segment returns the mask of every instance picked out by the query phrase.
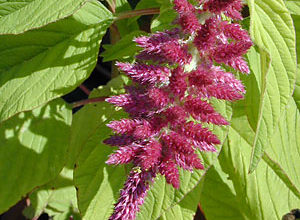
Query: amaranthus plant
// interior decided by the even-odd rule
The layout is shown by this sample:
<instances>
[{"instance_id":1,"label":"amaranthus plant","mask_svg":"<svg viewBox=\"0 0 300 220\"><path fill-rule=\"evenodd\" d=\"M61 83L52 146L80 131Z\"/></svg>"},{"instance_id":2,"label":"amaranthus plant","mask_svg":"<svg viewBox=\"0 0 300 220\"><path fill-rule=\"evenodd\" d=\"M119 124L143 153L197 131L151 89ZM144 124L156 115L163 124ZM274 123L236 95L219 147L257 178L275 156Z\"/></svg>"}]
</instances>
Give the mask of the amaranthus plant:
<instances>
[{"instance_id":1,"label":"amaranthus plant","mask_svg":"<svg viewBox=\"0 0 300 220\"><path fill-rule=\"evenodd\" d=\"M232 19L242 19L240 12L242 8L241 0L224 1L206 0L194 5L185 0L174 0L174 8L179 15L174 22L181 27L136 38L135 41L143 50L136 56L137 60L134 64L126 63L117 63L118 68L133 80L133 85L126 87L127 93L106 99L110 103L123 108L131 118L112 122L107 125L117 133L103 142L120 148L108 159L107 164L125 164L132 163L134 167L130 172L114 212L110 219L134 219L139 208L143 203L151 182L153 182L158 173L165 176L167 182L175 188L179 188L179 167L187 170L204 169L203 165L197 155L196 150L215 152L214 145L220 144L218 137L206 127L204 123L212 123L220 126L230 124L213 107L210 103L211 97L231 101L242 99L245 92L244 86L232 73L225 70L224 64L244 73L249 73L249 68L243 57L252 44L250 37L244 29L238 24L224 20L225 16ZM185 70L192 60L196 60L195 68L190 71ZM202 18L202 24L198 21Z\"/></svg>"},{"instance_id":2,"label":"amaranthus plant","mask_svg":"<svg viewBox=\"0 0 300 220\"><path fill-rule=\"evenodd\" d=\"M195 219L224 220L298 219L300 214L300 176L298 170L300 166L300 88L297 56L299 49L300 6L297 0L65 0L28 0L24 1L0 0L0 219L49 219L60 220L73 219L96 220L190 220Z\"/></svg>"}]
</instances>

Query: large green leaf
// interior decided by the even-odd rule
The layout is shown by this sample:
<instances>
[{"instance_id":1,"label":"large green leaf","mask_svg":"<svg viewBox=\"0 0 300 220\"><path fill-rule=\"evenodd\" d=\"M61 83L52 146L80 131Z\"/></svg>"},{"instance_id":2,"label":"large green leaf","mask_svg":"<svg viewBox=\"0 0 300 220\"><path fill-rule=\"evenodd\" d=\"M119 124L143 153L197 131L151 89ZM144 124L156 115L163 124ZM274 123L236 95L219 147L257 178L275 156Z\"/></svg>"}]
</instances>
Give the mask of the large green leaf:
<instances>
[{"instance_id":1,"label":"large green leaf","mask_svg":"<svg viewBox=\"0 0 300 220\"><path fill-rule=\"evenodd\" d=\"M122 187L126 176L124 169L120 167L107 166L104 162L108 159L108 155L112 153L113 149L101 142L108 137L111 133L110 129L105 124L112 120L116 120L126 115L121 111L115 111L113 106L105 102L101 103L90 104L85 106L75 114L72 126L71 144L73 158L77 158L76 166L74 174L74 182L77 188L78 206L83 219L93 220L104 219L108 219L113 210L113 205L118 198L119 191ZM94 91L90 96L108 96L112 94L119 94L125 84L128 80L121 75L113 80L106 86Z\"/></svg>"},{"instance_id":2,"label":"large green leaf","mask_svg":"<svg viewBox=\"0 0 300 220\"><path fill-rule=\"evenodd\" d=\"M292 209L299 208L300 200L300 174L298 170L300 166L300 115L294 101L291 97L280 120L277 128L261 162L253 173L249 175L247 171L251 154L251 142L240 135L240 131L233 128L230 129L227 140L219 157L219 162L211 169L207 173L200 198L203 209L208 220L228 219L237 220L243 219L247 220L280 219ZM241 126L245 126L245 130L250 127L247 123L246 115L239 111ZM254 136L254 132L250 132L249 135Z\"/></svg>"},{"instance_id":3,"label":"large green leaf","mask_svg":"<svg viewBox=\"0 0 300 220\"><path fill-rule=\"evenodd\" d=\"M251 37L260 49L260 53L263 71L261 75L255 74L256 80L258 83L259 96L258 115L254 118L249 119L255 121L251 125L255 133L253 140L251 140L253 147L250 166L250 173L254 170L263 154L265 149L272 138L273 134L277 127L280 118L284 111L286 104L293 92L296 74L295 34L292 19L282 0L258 0L260 1L248 0L251 15L250 28ZM268 51L271 63L268 69L266 55ZM252 69L256 67L252 66Z\"/></svg>"},{"instance_id":4,"label":"large green leaf","mask_svg":"<svg viewBox=\"0 0 300 220\"><path fill-rule=\"evenodd\" d=\"M66 17L71 15L79 9L87 0L66 0L62 1L58 0L25 0L21 1L17 0L0 0L0 34L18 34L28 30L38 28Z\"/></svg>"},{"instance_id":5,"label":"large green leaf","mask_svg":"<svg viewBox=\"0 0 300 220\"><path fill-rule=\"evenodd\" d=\"M0 122L7 119L15 114L19 112L36 108L42 104L67 93L72 90L88 77L95 65L97 60L100 41L106 30L112 21L112 15L100 2L93 1L86 4L75 14L71 17L48 25L40 29L29 31L19 35L1 35L0 38L0 107Z\"/></svg>"},{"instance_id":6,"label":"large green leaf","mask_svg":"<svg viewBox=\"0 0 300 220\"><path fill-rule=\"evenodd\" d=\"M78 212L77 205L76 190L73 184L73 170L64 168L58 177L54 180L41 187L32 193L31 193L29 197L30 201L30 206L26 208L23 212L28 219L37 219L42 213L46 213L54 220L64 220L68 219L72 216L73 220L81 219Z\"/></svg>"},{"instance_id":7,"label":"large green leaf","mask_svg":"<svg viewBox=\"0 0 300 220\"><path fill-rule=\"evenodd\" d=\"M13 205L29 192L36 187L44 184L57 176L64 165L69 143L71 120L72 113L62 100L56 100L46 105L29 112L19 114L2 124L0 128L0 180L0 214Z\"/></svg>"}]
</instances>

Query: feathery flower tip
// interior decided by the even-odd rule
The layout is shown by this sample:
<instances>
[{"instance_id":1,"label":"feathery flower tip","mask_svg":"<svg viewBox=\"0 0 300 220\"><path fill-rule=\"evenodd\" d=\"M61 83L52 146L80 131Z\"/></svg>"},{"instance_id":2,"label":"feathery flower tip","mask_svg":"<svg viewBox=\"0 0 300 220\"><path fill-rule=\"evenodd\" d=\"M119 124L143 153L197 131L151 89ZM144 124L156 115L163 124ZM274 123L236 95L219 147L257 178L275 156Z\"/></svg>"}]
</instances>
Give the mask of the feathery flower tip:
<instances>
[{"instance_id":1,"label":"feathery flower tip","mask_svg":"<svg viewBox=\"0 0 300 220\"><path fill-rule=\"evenodd\" d=\"M179 16L178 21L179 24L182 28L185 33L189 33L191 34L195 32L201 28L201 27L197 18L195 14L193 13L186 13Z\"/></svg>"},{"instance_id":2,"label":"feathery flower tip","mask_svg":"<svg viewBox=\"0 0 300 220\"><path fill-rule=\"evenodd\" d=\"M242 19L240 12L242 8L242 4L241 0L208 0L208 1L204 3L203 8L204 9L216 14L221 14L219 13L224 12L225 14L233 19Z\"/></svg>"},{"instance_id":3,"label":"feathery flower tip","mask_svg":"<svg viewBox=\"0 0 300 220\"><path fill-rule=\"evenodd\" d=\"M162 146L159 142L155 140L152 140L144 146L141 150L137 157L137 162L135 163L140 164L140 166L145 170L155 166L158 164L161 157Z\"/></svg>"},{"instance_id":4,"label":"feathery flower tip","mask_svg":"<svg viewBox=\"0 0 300 220\"><path fill-rule=\"evenodd\" d=\"M116 64L119 68L121 70L134 80L142 85L150 84L152 85L159 84L163 84L168 82L170 71L167 67L142 64L136 63L137 64L121 63L117 62Z\"/></svg>"},{"instance_id":5,"label":"feathery flower tip","mask_svg":"<svg viewBox=\"0 0 300 220\"><path fill-rule=\"evenodd\" d=\"M117 146L125 146L130 144L134 141L132 136L126 135L114 135L109 138L104 140L103 143L108 144L106 145Z\"/></svg>"},{"instance_id":6,"label":"feathery flower tip","mask_svg":"<svg viewBox=\"0 0 300 220\"><path fill-rule=\"evenodd\" d=\"M136 152L138 148L139 147L134 145L132 146L120 147L116 152L110 155L108 160L105 162L108 164L116 164L114 165L122 164L126 164L130 162L134 159L135 152Z\"/></svg>"},{"instance_id":7,"label":"feathery flower tip","mask_svg":"<svg viewBox=\"0 0 300 220\"><path fill-rule=\"evenodd\" d=\"M193 5L191 4L186 0L174 0L173 3L174 4L174 8L179 14L186 13L194 13L195 11L195 9Z\"/></svg>"},{"instance_id":8,"label":"feathery flower tip","mask_svg":"<svg viewBox=\"0 0 300 220\"><path fill-rule=\"evenodd\" d=\"M163 175L165 176L167 183L172 184L174 188L178 189L180 185L179 178L179 172L177 168L177 165L171 160L166 159L160 164L159 168L159 172Z\"/></svg>"},{"instance_id":9,"label":"feathery flower tip","mask_svg":"<svg viewBox=\"0 0 300 220\"><path fill-rule=\"evenodd\" d=\"M139 46L143 48L142 52L136 56L138 59L145 60L151 60L155 62L164 63L168 63L172 64L177 63L182 65L191 62L191 56L188 52L188 48L187 45L178 43L180 38L178 34L179 29L174 29L176 30L163 32L158 32L149 37L139 37L135 39Z\"/></svg>"},{"instance_id":10,"label":"feathery flower tip","mask_svg":"<svg viewBox=\"0 0 300 220\"><path fill-rule=\"evenodd\" d=\"M152 182L156 174L152 171L135 170L133 169L130 173L126 182L123 189L121 190L120 197L115 207L115 211L109 219L110 220L134 220L138 211L139 211L139 207L143 202L149 188L149 182Z\"/></svg>"}]
</instances>

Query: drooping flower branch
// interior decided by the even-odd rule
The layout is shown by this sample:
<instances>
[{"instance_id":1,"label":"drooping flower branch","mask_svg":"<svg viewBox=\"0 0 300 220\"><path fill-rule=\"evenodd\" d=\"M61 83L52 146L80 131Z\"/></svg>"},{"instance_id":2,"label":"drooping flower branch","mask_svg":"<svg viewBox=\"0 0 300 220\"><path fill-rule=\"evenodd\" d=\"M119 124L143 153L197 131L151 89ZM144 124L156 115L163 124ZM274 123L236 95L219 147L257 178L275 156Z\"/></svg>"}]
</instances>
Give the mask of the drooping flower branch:
<instances>
[{"instance_id":1,"label":"drooping flower branch","mask_svg":"<svg viewBox=\"0 0 300 220\"><path fill-rule=\"evenodd\" d=\"M117 151L111 155L107 161L108 164L126 164L131 163L135 166L130 173L110 220L131 220L135 218L140 206L144 201L149 185L158 173L165 176L167 182L177 189L180 185L179 178L179 167L187 170L204 169L203 164L196 154L196 150L216 152L215 145L221 144L218 137L205 127L205 123L211 123L217 125L225 125L229 124L223 116L214 110L210 102L211 97L231 101L242 99L245 92L244 86L232 73L225 71L222 66L226 65L243 73L249 73L248 65L242 57L252 45L249 35L239 24L222 20L224 16L234 19L242 19L240 12L242 5L241 0L199 0L199 5L193 5L186 0L174 0L173 5L179 16L174 22L178 24L179 28L136 38L136 42L143 50L136 56L137 60L134 64L126 63L116 63L120 70L126 74L133 80L133 84L125 88L127 93L107 98L106 101L124 109L131 118L118 121L112 121L108 125L116 134L104 141L106 144L119 147ZM197 61L197 66L188 72L186 67L192 59ZM204 17L206 18L201 24L199 20ZM195 47L197 52L190 53Z\"/></svg>"}]
</instances>

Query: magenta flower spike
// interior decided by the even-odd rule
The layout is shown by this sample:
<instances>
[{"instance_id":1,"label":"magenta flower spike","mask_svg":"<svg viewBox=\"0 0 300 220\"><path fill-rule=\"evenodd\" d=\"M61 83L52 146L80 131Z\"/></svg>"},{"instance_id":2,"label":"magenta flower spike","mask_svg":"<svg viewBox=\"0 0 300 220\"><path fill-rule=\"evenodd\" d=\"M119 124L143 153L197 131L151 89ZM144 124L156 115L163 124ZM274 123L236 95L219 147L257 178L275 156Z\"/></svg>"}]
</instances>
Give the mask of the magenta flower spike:
<instances>
[{"instance_id":1,"label":"magenta flower spike","mask_svg":"<svg viewBox=\"0 0 300 220\"><path fill-rule=\"evenodd\" d=\"M179 168L191 171L205 168L197 154L197 150L215 152L220 141L216 135L206 127L207 123L223 126L229 124L223 116L217 112L211 104L209 99L214 98L230 101L242 99L245 92L244 86L234 75L223 68L225 65L243 73L250 73L249 68L243 56L252 45L249 35L239 24L222 20L222 14L232 19L242 19L240 12L242 8L241 0L199 0L199 5L194 5L186 0L173 0L174 8L178 15L174 23L178 24L179 28L136 38L135 42L143 49L136 57L136 63L116 63L119 69L133 80L132 85L125 88L127 93L105 99L106 101L122 108L129 114L130 118L111 122L107 125L116 133L103 142L119 148L109 158L106 163L111 165L132 164L132 169L125 184L110 220L133 220L143 203L151 182L155 181L157 174L163 175L168 183L175 188L180 188L179 173ZM197 65L194 69L187 71L187 65L193 60L197 60ZM202 14L206 18L200 23Z\"/></svg>"},{"instance_id":2,"label":"magenta flower spike","mask_svg":"<svg viewBox=\"0 0 300 220\"><path fill-rule=\"evenodd\" d=\"M149 188L149 183L153 180L155 176L155 172L151 171L151 170L143 172L137 169L133 169L130 173L126 182L123 188L120 193L120 197L115 207L115 211L108 220L132 220L136 218L136 214L139 210L140 205L144 204L144 199L146 195Z\"/></svg>"}]
</instances>

